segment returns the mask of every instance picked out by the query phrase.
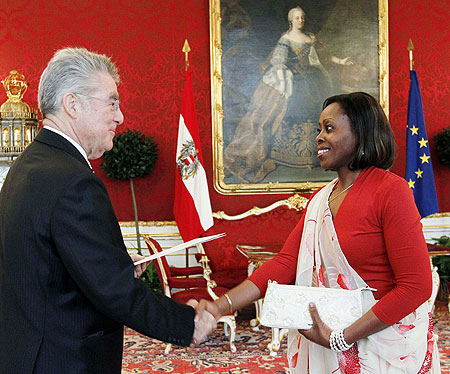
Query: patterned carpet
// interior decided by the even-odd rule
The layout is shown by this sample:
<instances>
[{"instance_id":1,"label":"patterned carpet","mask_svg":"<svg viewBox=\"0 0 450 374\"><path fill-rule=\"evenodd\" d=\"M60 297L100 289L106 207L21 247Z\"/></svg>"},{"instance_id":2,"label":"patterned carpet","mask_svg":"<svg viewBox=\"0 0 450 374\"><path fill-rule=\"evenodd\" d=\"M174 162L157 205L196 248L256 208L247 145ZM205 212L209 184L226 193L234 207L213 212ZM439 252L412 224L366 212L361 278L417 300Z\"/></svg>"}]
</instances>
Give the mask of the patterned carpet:
<instances>
[{"instance_id":1,"label":"patterned carpet","mask_svg":"<svg viewBox=\"0 0 450 374\"><path fill-rule=\"evenodd\" d=\"M442 308L437 310L434 314L434 319L435 323L434 327L435 331L439 336L438 345L440 354L441 370L441 374L450 374L450 315L447 309Z\"/></svg>"},{"instance_id":2,"label":"patterned carpet","mask_svg":"<svg viewBox=\"0 0 450 374\"><path fill-rule=\"evenodd\" d=\"M285 345L276 357L269 356L266 347L270 339L270 329L263 328L258 332L253 332L249 326L248 320L244 321L240 320L237 326L235 341L237 352L233 354L229 349L228 338L224 335L222 326L212 335L208 341L196 348L173 347L168 354L164 354L165 344L137 333L130 329L126 329L122 374L137 373L143 374L157 372L179 374L183 373L234 374L269 373L288 374L288 369L285 354Z\"/></svg>"},{"instance_id":3,"label":"patterned carpet","mask_svg":"<svg viewBox=\"0 0 450 374\"><path fill-rule=\"evenodd\" d=\"M257 332L253 332L249 326L248 318L239 318L236 334L236 353L231 353L228 345L228 341L221 328L206 342L197 348L187 348L173 347L168 354L164 354L165 344L146 337L127 328L125 332L125 343L122 374L143 374L157 372L161 373L182 374L202 373L207 374L242 374L265 373L288 374L287 360L285 356L286 342L284 340L279 354L274 357L269 355L266 348L271 336L270 329L264 328ZM439 336L439 347L441 358L441 366L442 374L450 374L450 316L447 309L440 308L434 313L435 329Z\"/></svg>"}]
</instances>

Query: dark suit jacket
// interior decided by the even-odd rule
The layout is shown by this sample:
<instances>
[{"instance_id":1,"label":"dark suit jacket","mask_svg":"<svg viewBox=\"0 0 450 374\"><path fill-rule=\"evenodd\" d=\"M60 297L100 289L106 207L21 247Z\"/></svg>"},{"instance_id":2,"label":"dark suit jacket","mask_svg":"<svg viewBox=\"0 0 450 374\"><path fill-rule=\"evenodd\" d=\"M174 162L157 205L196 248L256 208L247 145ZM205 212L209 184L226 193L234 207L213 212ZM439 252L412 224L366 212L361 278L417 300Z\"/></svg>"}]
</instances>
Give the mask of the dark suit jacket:
<instances>
[{"instance_id":1,"label":"dark suit jacket","mask_svg":"<svg viewBox=\"0 0 450 374\"><path fill-rule=\"evenodd\" d=\"M144 284L133 276L134 267L124 245L119 226L104 184L92 171L80 153L65 138L43 128L34 141L13 164L0 193L0 374L96 374L121 373L121 367L124 324L142 333L160 340L180 345L189 345L194 329L194 312L191 307L179 304L164 296L149 291Z\"/></svg>"}]
</instances>

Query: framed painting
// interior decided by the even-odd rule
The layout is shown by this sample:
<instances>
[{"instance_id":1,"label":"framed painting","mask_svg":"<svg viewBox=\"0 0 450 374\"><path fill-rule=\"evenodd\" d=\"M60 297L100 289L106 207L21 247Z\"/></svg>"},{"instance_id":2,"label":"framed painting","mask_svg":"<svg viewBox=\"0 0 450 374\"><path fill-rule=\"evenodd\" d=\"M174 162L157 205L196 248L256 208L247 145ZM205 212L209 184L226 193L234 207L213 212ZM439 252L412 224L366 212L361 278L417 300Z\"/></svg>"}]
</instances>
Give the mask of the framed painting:
<instances>
[{"instance_id":1,"label":"framed painting","mask_svg":"<svg viewBox=\"0 0 450 374\"><path fill-rule=\"evenodd\" d=\"M315 142L323 100L335 94L362 91L368 92L377 98L388 115L388 39L387 0L302 0L299 5L298 0L210 0L210 33L214 187L221 194L311 192L336 177L335 173L320 169Z\"/></svg>"}]
</instances>

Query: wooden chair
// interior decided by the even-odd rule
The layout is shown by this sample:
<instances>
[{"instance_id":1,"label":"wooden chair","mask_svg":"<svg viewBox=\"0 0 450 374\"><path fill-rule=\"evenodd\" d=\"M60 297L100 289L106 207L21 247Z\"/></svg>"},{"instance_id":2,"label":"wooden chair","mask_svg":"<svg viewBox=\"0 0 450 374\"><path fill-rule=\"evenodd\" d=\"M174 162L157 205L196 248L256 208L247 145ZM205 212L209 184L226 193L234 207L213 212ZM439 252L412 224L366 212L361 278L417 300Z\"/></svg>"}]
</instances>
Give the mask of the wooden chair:
<instances>
[{"instance_id":1,"label":"wooden chair","mask_svg":"<svg viewBox=\"0 0 450 374\"><path fill-rule=\"evenodd\" d=\"M185 268L169 267L168 262L164 256L153 260L165 295L181 303L185 303L192 298L198 301L202 299L214 301L229 290L223 287L216 287L216 283L209 278L211 273L206 256L200 260L201 266L194 266ZM230 350L236 353L235 340L236 323L234 315L224 315L217 321L224 324L225 335L229 337ZM151 254L156 254L162 251L161 247L157 241L149 236L145 236L144 239ZM166 354L170 349L170 343L166 348ZM204 249L197 247L200 252Z\"/></svg>"}]
</instances>

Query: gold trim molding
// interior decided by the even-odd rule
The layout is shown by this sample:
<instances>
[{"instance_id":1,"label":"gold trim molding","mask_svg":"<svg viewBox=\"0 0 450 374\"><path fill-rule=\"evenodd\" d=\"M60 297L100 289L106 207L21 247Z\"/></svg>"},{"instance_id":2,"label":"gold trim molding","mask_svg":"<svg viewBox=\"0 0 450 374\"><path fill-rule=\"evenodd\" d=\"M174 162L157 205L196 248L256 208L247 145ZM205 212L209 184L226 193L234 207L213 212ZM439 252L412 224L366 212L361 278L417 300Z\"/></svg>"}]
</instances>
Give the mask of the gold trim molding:
<instances>
[{"instance_id":1,"label":"gold trim molding","mask_svg":"<svg viewBox=\"0 0 450 374\"><path fill-rule=\"evenodd\" d=\"M388 0L379 0L379 65L380 71L379 75L380 93L380 104L388 117L389 119L389 53L388 30Z\"/></svg>"},{"instance_id":2,"label":"gold trim molding","mask_svg":"<svg viewBox=\"0 0 450 374\"><path fill-rule=\"evenodd\" d=\"M308 201L308 199L302 196L295 194L287 199L274 202L274 203L264 208L254 207L244 213L234 216L230 216L223 211L213 212L213 217L223 219L235 220L244 218L251 215L258 215L269 211L281 205L285 205L292 209L300 210L305 208ZM143 227L154 227L177 226L176 221L139 221L139 225ZM450 217L450 212L443 212L439 213L436 213L426 217L424 219L433 218L437 218ZM135 221L120 221L119 223L120 227L135 227ZM447 225L434 225L432 226L424 225L424 227L450 227Z\"/></svg>"},{"instance_id":3,"label":"gold trim molding","mask_svg":"<svg viewBox=\"0 0 450 374\"><path fill-rule=\"evenodd\" d=\"M430 215L424 218L437 218L446 217L450 217L450 212L440 212L442 213L437 213Z\"/></svg>"},{"instance_id":4,"label":"gold trim molding","mask_svg":"<svg viewBox=\"0 0 450 374\"><path fill-rule=\"evenodd\" d=\"M277 201L266 207L260 208L256 206L245 212L240 214L231 216L222 211L213 212L213 217L220 219L231 220L237 220L245 218L252 215L259 215L265 213L283 205L287 206L291 209L300 210L305 208L308 201L308 199L302 196L296 194L286 199ZM177 226L176 221L139 221L139 225L142 227L154 227ZM450 217L450 212L443 212L439 213L436 213L424 218L426 219L431 218L437 218ZM120 227L135 227L135 221L121 221L119 223ZM450 225L426 225L422 225L427 228L448 228ZM163 236L171 236L171 233L162 233ZM124 234L125 238L136 234ZM144 232L143 236L149 234Z\"/></svg>"},{"instance_id":5,"label":"gold trim molding","mask_svg":"<svg viewBox=\"0 0 450 374\"><path fill-rule=\"evenodd\" d=\"M177 226L176 221L139 221L138 224L143 227L158 227L173 226ZM135 227L135 222L133 221L120 221L119 223L120 227Z\"/></svg>"}]
</instances>

